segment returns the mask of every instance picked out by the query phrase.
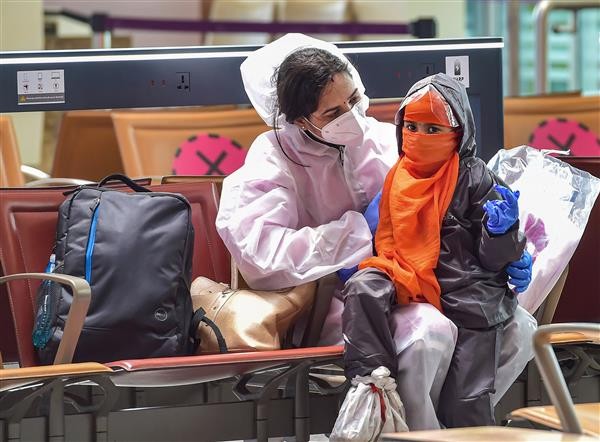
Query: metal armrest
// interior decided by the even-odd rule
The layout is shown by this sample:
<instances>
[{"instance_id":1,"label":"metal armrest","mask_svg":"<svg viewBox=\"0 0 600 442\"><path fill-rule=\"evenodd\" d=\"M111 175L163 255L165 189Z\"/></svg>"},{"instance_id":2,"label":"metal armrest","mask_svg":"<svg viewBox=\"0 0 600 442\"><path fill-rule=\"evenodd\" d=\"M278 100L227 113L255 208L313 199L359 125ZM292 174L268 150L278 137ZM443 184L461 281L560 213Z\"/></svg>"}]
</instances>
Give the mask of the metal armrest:
<instances>
[{"instance_id":1,"label":"metal armrest","mask_svg":"<svg viewBox=\"0 0 600 442\"><path fill-rule=\"evenodd\" d=\"M63 274L45 273L21 273L0 277L0 285L12 280L28 279L50 280L69 287L72 289L73 300L65 324L63 335L61 340L54 360L54 364L67 364L72 362L74 353L87 313L91 299L91 289L87 281L81 278Z\"/></svg>"},{"instance_id":2,"label":"metal armrest","mask_svg":"<svg viewBox=\"0 0 600 442\"><path fill-rule=\"evenodd\" d=\"M569 270L569 265L567 265L559 277L553 288L550 291L536 313L535 316L539 326L552 323L553 318L564 288Z\"/></svg>"},{"instance_id":3,"label":"metal armrest","mask_svg":"<svg viewBox=\"0 0 600 442\"><path fill-rule=\"evenodd\" d=\"M91 181L73 178L55 178L43 171L33 167L25 165L21 165L21 172L26 179L25 187L39 187L62 186L76 186L93 183Z\"/></svg>"},{"instance_id":4,"label":"metal armrest","mask_svg":"<svg viewBox=\"0 0 600 442\"><path fill-rule=\"evenodd\" d=\"M576 414L573 402L569 393L565 380L562 375L560 367L552 348L553 336L568 333L573 333L580 337L579 343L583 340L600 344L600 325L591 323L567 323L563 324L552 324L539 327L534 334L533 340L534 344L535 360L551 400L556 408L562 427L565 432L584 434Z\"/></svg>"},{"instance_id":5,"label":"metal armrest","mask_svg":"<svg viewBox=\"0 0 600 442\"><path fill-rule=\"evenodd\" d=\"M50 175L43 171L34 167L25 165L21 165L20 169L26 180L27 181L45 179L50 178Z\"/></svg>"},{"instance_id":6,"label":"metal armrest","mask_svg":"<svg viewBox=\"0 0 600 442\"><path fill-rule=\"evenodd\" d=\"M41 187L64 186L78 186L88 184L93 184L93 182L88 180L79 179L71 178L52 178L48 178L40 179L33 181L31 181L25 184L26 187Z\"/></svg>"}]
</instances>

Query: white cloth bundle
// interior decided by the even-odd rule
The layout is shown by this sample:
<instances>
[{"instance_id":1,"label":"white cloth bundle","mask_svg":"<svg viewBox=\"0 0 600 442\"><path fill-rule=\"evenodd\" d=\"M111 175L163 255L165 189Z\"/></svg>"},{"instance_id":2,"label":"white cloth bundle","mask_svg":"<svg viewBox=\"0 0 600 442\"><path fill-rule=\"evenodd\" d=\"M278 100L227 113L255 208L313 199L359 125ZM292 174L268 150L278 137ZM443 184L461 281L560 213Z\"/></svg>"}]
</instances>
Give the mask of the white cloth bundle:
<instances>
[{"instance_id":1,"label":"white cloth bundle","mask_svg":"<svg viewBox=\"0 0 600 442\"><path fill-rule=\"evenodd\" d=\"M351 381L352 385L346 396L339 413L333 430L330 437L330 441L338 442L349 441L359 441L364 442L376 441L382 433L409 431L405 421L405 410L396 388L396 381L391 377L388 369L382 366L373 371L370 376L361 377L357 376Z\"/></svg>"}]
</instances>

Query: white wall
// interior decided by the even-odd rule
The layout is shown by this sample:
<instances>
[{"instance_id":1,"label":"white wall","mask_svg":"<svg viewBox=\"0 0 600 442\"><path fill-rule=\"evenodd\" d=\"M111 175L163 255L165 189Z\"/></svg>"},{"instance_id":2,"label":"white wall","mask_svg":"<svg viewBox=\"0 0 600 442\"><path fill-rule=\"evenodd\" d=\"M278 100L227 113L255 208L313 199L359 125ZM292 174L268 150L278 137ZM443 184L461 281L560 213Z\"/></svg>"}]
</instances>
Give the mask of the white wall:
<instances>
[{"instance_id":1,"label":"white wall","mask_svg":"<svg viewBox=\"0 0 600 442\"><path fill-rule=\"evenodd\" d=\"M111 0L44 0L44 7L49 10L67 9L80 14L89 15L96 13L103 13L117 17L159 19L200 20L202 16L202 0L123 0L119 1ZM133 47L187 46L201 44L201 37L199 33L189 32L176 32L138 31L122 29L115 32L116 35L131 36Z\"/></svg>"},{"instance_id":2,"label":"white wall","mask_svg":"<svg viewBox=\"0 0 600 442\"><path fill-rule=\"evenodd\" d=\"M0 50L4 51L17 50L40 50L44 48L43 25L43 13L42 0L0 0ZM15 127L17 139L20 148L22 164L36 165L40 163L43 125L43 114L39 112L7 114L13 119Z\"/></svg>"},{"instance_id":3,"label":"white wall","mask_svg":"<svg viewBox=\"0 0 600 442\"><path fill-rule=\"evenodd\" d=\"M465 37L466 18L465 7L465 0L389 0L385 1L371 0L352 0L351 4L358 21L367 22L392 22L408 23L419 18L435 18L437 25L437 38L456 38ZM363 39L382 39L382 36L370 35L372 36L363 36ZM407 38L407 36L396 36L396 38Z\"/></svg>"}]
</instances>

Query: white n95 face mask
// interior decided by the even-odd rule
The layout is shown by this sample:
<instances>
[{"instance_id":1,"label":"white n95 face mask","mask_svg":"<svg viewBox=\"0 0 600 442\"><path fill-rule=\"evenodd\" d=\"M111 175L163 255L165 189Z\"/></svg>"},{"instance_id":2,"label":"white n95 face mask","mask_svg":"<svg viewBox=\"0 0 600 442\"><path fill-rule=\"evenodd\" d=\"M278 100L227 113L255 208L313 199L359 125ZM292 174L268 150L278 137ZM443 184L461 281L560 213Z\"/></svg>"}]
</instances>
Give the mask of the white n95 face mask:
<instances>
[{"instance_id":1,"label":"white n95 face mask","mask_svg":"<svg viewBox=\"0 0 600 442\"><path fill-rule=\"evenodd\" d=\"M322 139L327 142L339 145L349 145L354 143L361 142L366 130L366 122L364 112L361 105L357 104L352 109L333 120L320 129ZM306 119L312 127L319 128Z\"/></svg>"}]
</instances>

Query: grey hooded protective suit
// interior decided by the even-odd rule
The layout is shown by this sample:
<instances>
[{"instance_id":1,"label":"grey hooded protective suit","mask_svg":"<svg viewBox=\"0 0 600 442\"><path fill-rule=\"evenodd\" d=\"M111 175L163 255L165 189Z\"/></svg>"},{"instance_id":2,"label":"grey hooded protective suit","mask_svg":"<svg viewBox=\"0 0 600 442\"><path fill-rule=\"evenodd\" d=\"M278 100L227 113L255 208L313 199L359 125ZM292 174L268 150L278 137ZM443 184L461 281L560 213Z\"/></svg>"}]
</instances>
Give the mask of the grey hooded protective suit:
<instances>
[{"instance_id":1,"label":"grey hooded protective suit","mask_svg":"<svg viewBox=\"0 0 600 442\"><path fill-rule=\"evenodd\" d=\"M459 172L455 193L442 223L440 256L435 272L440 285L443 312L458 328L457 342L448 373L441 392L438 410L440 421L447 427L494 424L492 396L495 390L495 379L499 361L504 325L513 315L517 307L517 298L507 285L506 266L521 257L526 241L518 231L518 221L503 235L490 235L485 226L486 216L482 206L487 200L503 199L493 187L497 184L506 185L488 169L483 161L475 156L476 149L474 121L465 88L458 82L443 74L437 74L415 84L408 93L407 97L430 85L439 91L448 103L460 125L463 133L459 148ZM343 291L345 304L343 321L346 349L345 360L346 372L349 377L366 375L379 366L386 366L393 373L397 372L393 336L388 324L388 319L395 301L394 285L385 274L374 269L364 269L348 281ZM398 145L402 145L403 108L396 117Z\"/></svg>"}]
</instances>

